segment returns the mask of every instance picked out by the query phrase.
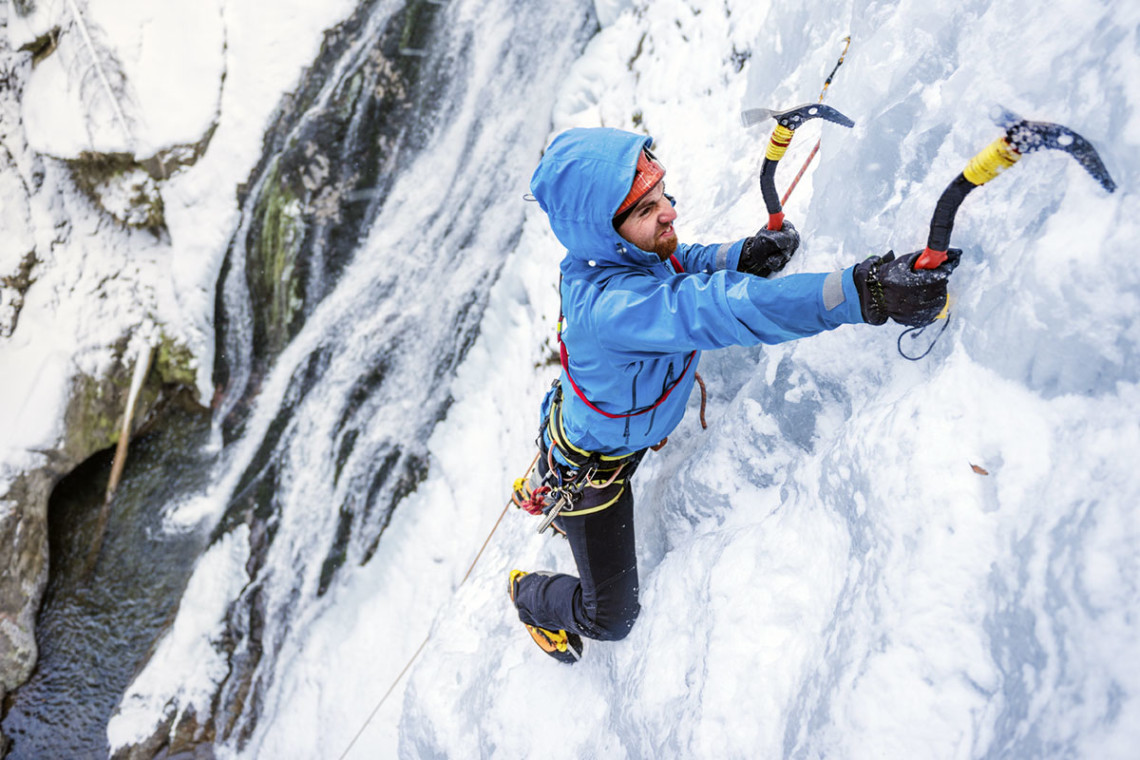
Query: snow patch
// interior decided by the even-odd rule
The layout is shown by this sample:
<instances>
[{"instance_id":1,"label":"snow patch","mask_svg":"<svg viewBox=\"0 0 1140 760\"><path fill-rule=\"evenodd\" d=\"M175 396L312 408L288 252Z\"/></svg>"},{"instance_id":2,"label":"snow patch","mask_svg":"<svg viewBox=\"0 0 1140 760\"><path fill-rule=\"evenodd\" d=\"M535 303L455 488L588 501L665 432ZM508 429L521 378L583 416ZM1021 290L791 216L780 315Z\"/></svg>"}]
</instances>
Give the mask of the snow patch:
<instances>
[{"instance_id":1,"label":"snow patch","mask_svg":"<svg viewBox=\"0 0 1140 760\"><path fill-rule=\"evenodd\" d=\"M212 698L217 687L229 673L229 659L223 651L226 629L225 614L231 600L239 594L248 580L244 568L249 556L249 531L244 525L221 538L203 554L186 588L174 623L159 643L147 669L132 683L108 725L107 736L112 749L148 739L160 724L172 715L171 705L178 705L178 715L192 708L198 716L209 715Z\"/></svg>"}]
</instances>

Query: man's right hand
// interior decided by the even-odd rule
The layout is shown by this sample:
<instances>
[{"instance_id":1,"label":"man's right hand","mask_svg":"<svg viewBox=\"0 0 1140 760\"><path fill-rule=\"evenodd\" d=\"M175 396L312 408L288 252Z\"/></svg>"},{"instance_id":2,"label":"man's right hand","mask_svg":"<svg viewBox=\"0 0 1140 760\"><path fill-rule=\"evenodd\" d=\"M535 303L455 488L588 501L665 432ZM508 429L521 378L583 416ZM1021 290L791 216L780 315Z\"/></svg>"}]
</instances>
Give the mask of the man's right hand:
<instances>
[{"instance_id":1,"label":"man's right hand","mask_svg":"<svg viewBox=\"0 0 1140 760\"><path fill-rule=\"evenodd\" d=\"M744 241L736 270L766 278L783 269L789 261L799 245L799 234L790 222L784 220L782 229L778 231L763 229Z\"/></svg>"},{"instance_id":2,"label":"man's right hand","mask_svg":"<svg viewBox=\"0 0 1140 760\"><path fill-rule=\"evenodd\" d=\"M934 321L946 304L948 278L958 264L962 253L960 249L951 248L947 252L947 260L935 269L915 269L913 264L922 252L915 252L896 259L892 250L883 256L873 256L857 265L854 270L854 278L865 323L882 325L890 318L903 325L922 326Z\"/></svg>"}]
</instances>

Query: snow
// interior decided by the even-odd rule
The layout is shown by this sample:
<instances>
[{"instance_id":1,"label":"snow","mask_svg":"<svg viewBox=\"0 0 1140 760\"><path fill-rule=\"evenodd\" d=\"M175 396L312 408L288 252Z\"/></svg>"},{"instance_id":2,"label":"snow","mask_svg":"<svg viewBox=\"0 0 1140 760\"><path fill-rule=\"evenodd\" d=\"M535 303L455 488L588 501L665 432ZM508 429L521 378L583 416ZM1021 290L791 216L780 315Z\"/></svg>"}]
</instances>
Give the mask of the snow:
<instances>
[{"instance_id":1,"label":"snow","mask_svg":"<svg viewBox=\"0 0 1140 760\"><path fill-rule=\"evenodd\" d=\"M659 2L619 18L594 41L559 95L553 131L576 124L628 125L635 109L655 138L679 199L681 235L713 240L755 227L762 205L753 176L768 132L743 133L735 116L744 106L793 104L813 99L849 31L854 42L827 100L858 122L851 132L826 124L803 128L786 160L781 185L821 135L822 154L787 209L806 240L792 270L826 271L893 246L901 252L922 247L933 202L970 157L1000 133L987 117L995 101L1032 118L1069 124L1098 146L1122 189L1109 197L1069 157L1035 153L966 201L953 240L967 255L953 282L954 314L948 331L924 363L905 362L894 351L899 328L852 328L789 346L706 355L701 368L714 393L706 433L690 418L638 474L638 524L644 611L628 640L592 645L572 673L538 653L512 617L503 586L509 568L572 570L566 547L534 536L525 516L503 524L474 574L435 614L431 638L404 687L397 744L390 734L396 708L388 703L349 755L591 757L841 757L1128 756L1137 736L1136 587L1125 579L1136 570L1138 485L1126 452L1138 450L1135 317L1140 278L1124 258L1136 229L1134 135L1134 11L1117 2L1093 13L1071 3L1042 14L1023 2L997 2L949 11L915 3L857 6L840 15L823 2L757 11L742 6ZM485 496L487 519L528 458L525 447L502 452L509 465ZM541 214L534 213L520 249L549 256ZM737 76L715 40L729 39L753 56ZM490 359L479 372L483 396L510 374ZM528 333L484 332L488 358ZM442 434L433 450L443 468L464 454ZM329 747L344 747L343 732L330 720ZM630 68L620 66L641 43L644 52ZM535 376L529 397L537 398L547 378ZM518 311L507 293L497 305Z\"/></svg>"},{"instance_id":2,"label":"snow","mask_svg":"<svg viewBox=\"0 0 1140 760\"><path fill-rule=\"evenodd\" d=\"M195 573L183 595L178 619L164 637L149 661L157 665L149 668L136 681L132 692L119 707L118 719L108 727L108 740L113 747L137 738L136 713L143 716L143 730L154 730L149 721L154 714L167 711L167 700L172 694L178 698L181 713L194 706L197 716L205 716L215 689L229 673L229 664L220 653L222 640L227 633L222 619L230 599L237 595L248 580L244 568L249 556L249 529L242 526L223 537L209 548L200 560L200 572ZM195 679L182 678L185 673L194 673Z\"/></svg>"},{"instance_id":3,"label":"snow","mask_svg":"<svg viewBox=\"0 0 1140 760\"><path fill-rule=\"evenodd\" d=\"M199 395L208 400L212 393L214 284L238 216L237 185L246 181L259 156L262 137L282 94L294 86L321 46L324 31L352 9L352 2L266 4L246 1L206 7L174 2L91 3L81 6L101 28L108 45L118 53L141 110L134 112L147 127L135 148L140 159L156 148L199 141L212 123L217 125L207 152L198 162L161 184L169 240L158 240L148 232L130 232L110 225L71 187L59 166L47 160L41 169L30 148L66 158L104 143L84 143L77 130L75 94L67 87L52 85L51 55L31 73L21 104L26 122L20 133L5 124L6 139L25 187L37 185L29 175L47 175L26 213L12 173L4 172L3 189L16 202L3 204L4 228L14 233L0 251L4 277L33 245L39 262L14 334L0 344L0 418L21 421L0 435L0 484L36 460L28 451L53 448L62 434L62 411L75 370L91 370L113 360L110 346L125 333L165 330L169 336L189 346L198 359ZM25 20L7 11L9 43L14 49L49 29L71 3L36 3L36 12ZM110 118L97 122L110 131Z\"/></svg>"},{"instance_id":4,"label":"snow","mask_svg":"<svg viewBox=\"0 0 1140 760\"><path fill-rule=\"evenodd\" d=\"M1131 757L1140 735L1140 521L1138 332L1140 276L1132 254L1140 223L1138 4L987 0L951 6L908 0L758 4L735 0L597 2L604 27L547 102L514 102L552 120L551 136L571 125L641 126L655 137L678 203L680 236L708 241L750 234L766 216L755 176L769 132L739 127L743 107L782 107L815 100L849 33L852 46L826 97L857 126L811 123L799 130L777 178L782 189L819 137L822 149L786 209L804 241L789 271L831 271L892 247L899 254L924 246L930 214L943 187L1000 131L988 118L994 105L1074 128L1096 146L1120 187L1109 196L1068 155L1034 153L966 199L952 239L966 254L952 281L952 321L927 359L908 363L895 350L900 328L856 326L785 346L707 353L700 369L711 391L707 432L691 413L663 451L648 458L635 479L643 613L626 641L587 644L585 660L569 669L540 654L514 617L505 592L509 568L574 570L566 545L534 534L534 520L510 509L468 579L466 571L531 457L538 400L552 377L545 360L554 319L559 245L532 204L517 246L492 292L480 338L456 372L451 410L430 439L430 477L399 507L369 563L346 566L322 600L297 611L255 734L247 745L218 747L219 757L340 756L361 731L348 757ZM157 312L190 336L209 366L212 284L238 215L231 189L255 163L268 114L348 3L276 9L251 1L223 5L226 47L219 127L207 154L163 188L172 243L142 265L176 297ZM170 705L206 704L216 671L192 675L243 575L238 531L202 558L177 620L108 727L113 746L144 737ZM16 335L2 342L4 419L55 420L54 384L88 338L74 326L91 306L37 293L67 292L60 264L32 290ZM85 255L116 261L145 254L91 225ZM217 514L231 480L174 514L179 529ZM4 462L19 463L40 437L12 427L3 434ZM403 185L407 209L436 191ZM320 525L315 515L286 528L301 533Z\"/></svg>"},{"instance_id":5,"label":"snow","mask_svg":"<svg viewBox=\"0 0 1140 760\"><path fill-rule=\"evenodd\" d=\"M82 151L123 152L146 158L165 148L198 142L217 118L225 70L225 32L220 1L195 3L89 0L85 3L59 0L38 5L38 17L54 26L70 27L78 17L84 25L61 37L59 55L48 55L29 78L23 100L23 118L32 148L41 154L71 158ZM112 52L100 56L104 75L75 77L75 71L100 71L93 63L93 49ZM121 95L113 78L120 74L127 84ZM113 105L105 86L117 91Z\"/></svg>"}]
</instances>

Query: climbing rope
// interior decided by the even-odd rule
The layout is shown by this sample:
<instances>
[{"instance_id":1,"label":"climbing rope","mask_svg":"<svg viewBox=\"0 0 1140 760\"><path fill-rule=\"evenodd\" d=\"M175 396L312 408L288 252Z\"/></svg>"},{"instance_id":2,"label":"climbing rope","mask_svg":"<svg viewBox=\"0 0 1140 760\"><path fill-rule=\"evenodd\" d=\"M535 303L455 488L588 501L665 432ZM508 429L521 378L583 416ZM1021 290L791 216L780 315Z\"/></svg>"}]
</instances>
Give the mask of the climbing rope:
<instances>
[{"instance_id":1,"label":"climbing rope","mask_svg":"<svg viewBox=\"0 0 1140 760\"><path fill-rule=\"evenodd\" d=\"M372 710L360 728L340 756L338 760L345 760L354 746L381 708L430 641L432 635L430 631L423 640ZM515 502L512 498L504 507L487 536L467 571L456 588L453 594L468 580L493 536L497 530L510 506ZM536 454L523 478L528 477L538 460L538 454Z\"/></svg>"},{"instance_id":2,"label":"climbing rope","mask_svg":"<svg viewBox=\"0 0 1140 760\"><path fill-rule=\"evenodd\" d=\"M817 154L821 144L821 138L819 138L802 166L788 187L780 201L781 206L786 205L788 199L802 177L811 162ZM843 40L845 44L839 59L825 81L817 102L822 103L826 93L837 71L844 61L852 38L847 35Z\"/></svg>"},{"instance_id":3,"label":"climbing rope","mask_svg":"<svg viewBox=\"0 0 1140 760\"><path fill-rule=\"evenodd\" d=\"M706 420L707 391L705 383L699 372L694 372L695 379L699 385L701 393L700 416L699 417L702 428L707 430L708 426Z\"/></svg>"}]
</instances>

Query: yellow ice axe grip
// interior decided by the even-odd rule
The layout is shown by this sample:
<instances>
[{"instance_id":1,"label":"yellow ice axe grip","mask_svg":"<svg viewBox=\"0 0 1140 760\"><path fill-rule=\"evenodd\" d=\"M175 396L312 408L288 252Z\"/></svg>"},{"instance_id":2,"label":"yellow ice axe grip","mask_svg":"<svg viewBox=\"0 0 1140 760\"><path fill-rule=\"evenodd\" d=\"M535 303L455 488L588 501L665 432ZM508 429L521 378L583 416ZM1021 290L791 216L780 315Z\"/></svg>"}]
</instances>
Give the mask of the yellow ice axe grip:
<instances>
[{"instance_id":1,"label":"yellow ice axe grip","mask_svg":"<svg viewBox=\"0 0 1140 760\"><path fill-rule=\"evenodd\" d=\"M794 130L778 124L771 135L765 156L768 160L773 162L781 160L790 144L794 135Z\"/></svg>"},{"instance_id":2,"label":"yellow ice axe grip","mask_svg":"<svg viewBox=\"0 0 1140 760\"><path fill-rule=\"evenodd\" d=\"M971 184L979 186L991 180L1013 165L1021 158L1021 154L1016 151L1005 136L996 139L985 148L972 158L962 173Z\"/></svg>"}]
</instances>

